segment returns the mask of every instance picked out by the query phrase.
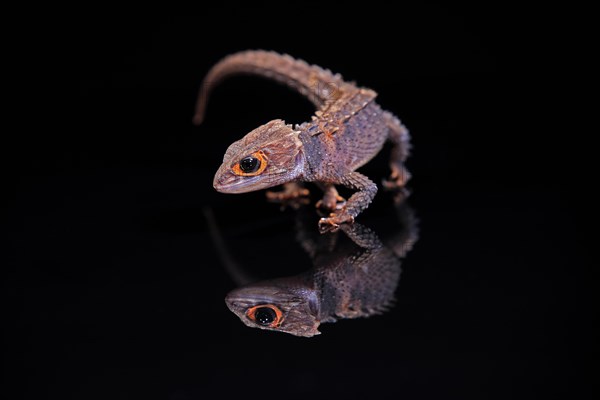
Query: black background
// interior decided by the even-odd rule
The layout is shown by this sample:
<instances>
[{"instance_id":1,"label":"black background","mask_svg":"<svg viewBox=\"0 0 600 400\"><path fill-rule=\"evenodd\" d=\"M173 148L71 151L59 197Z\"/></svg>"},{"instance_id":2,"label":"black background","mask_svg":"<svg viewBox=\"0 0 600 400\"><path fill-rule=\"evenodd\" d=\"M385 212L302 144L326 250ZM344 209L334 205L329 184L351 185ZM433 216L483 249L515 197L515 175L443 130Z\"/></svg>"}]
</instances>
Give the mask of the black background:
<instances>
[{"instance_id":1,"label":"black background","mask_svg":"<svg viewBox=\"0 0 600 400\"><path fill-rule=\"evenodd\" d=\"M533 398L591 397L590 374L584 363L596 356L593 332L591 253L581 223L585 215L575 194L571 170L578 157L570 148L581 143L553 122L557 116L547 105L557 93L557 80L544 65L561 63L552 51L556 37L540 33L537 23L553 24L541 15L494 7L403 6L397 10L364 3L360 9L341 3L332 7L309 3L288 7L223 5L189 17L106 17L93 13L31 24L31 46L21 51L26 83L34 83L24 102L29 115L14 136L16 146L8 148L9 184L15 183L6 220L9 268L4 271L5 340L5 398L118 399L157 398L178 400L222 397L359 398ZM211 242L202 209L211 206L235 257L263 277L287 275L309 268L310 262L293 239L292 214L264 201L263 192L234 196L219 194L212 189L212 178L228 145L258 125L277 117L296 124L309 118L313 110L307 100L272 82L250 77L231 78L214 92L203 127L190 125L198 86L210 66L229 53L254 48L277 50L328 68L379 92L379 104L397 114L412 132L414 150L407 167L413 172L411 203L421 222L421 239L405 261L395 309L383 316L322 326L323 334L310 340L245 327L224 305L224 295L235 286L223 269ZM390 211L389 200L383 192L360 218L365 225L380 223ZM361 170L377 181L387 175L385 152Z\"/></svg>"}]
</instances>

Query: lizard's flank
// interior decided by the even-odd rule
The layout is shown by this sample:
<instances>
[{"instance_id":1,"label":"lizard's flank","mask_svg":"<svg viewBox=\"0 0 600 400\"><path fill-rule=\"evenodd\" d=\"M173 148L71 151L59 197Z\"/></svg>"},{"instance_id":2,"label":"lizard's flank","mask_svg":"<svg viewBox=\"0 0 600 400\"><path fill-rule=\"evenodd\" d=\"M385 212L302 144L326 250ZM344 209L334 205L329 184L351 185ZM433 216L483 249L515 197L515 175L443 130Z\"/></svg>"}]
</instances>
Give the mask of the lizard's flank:
<instances>
[{"instance_id":1,"label":"lizard's flank","mask_svg":"<svg viewBox=\"0 0 600 400\"><path fill-rule=\"evenodd\" d=\"M314 182L325 191L323 199L316 204L331 214L318 222L322 230L336 230L340 224L351 222L370 204L377 192L377 185L367 177L356 170L371 160L381 149L387 140L392 146L390 163L391 173L390 179L383 182L385 189L402 190L410 176L404 165L409 152L409 132L392 113L383 110L375 103L376 93L372 90L359 87L352 83L344 81L340 75L289 56L267 51L257 50L232 54L214 65L205 78L198 99L194 122L199 125L203 120L208 97L217 84L231 75L250 74L272 79L294 89L311 100L317 109L311 121L292 126L279 119L271 121L255 129L227 149L221 166L215 176L213 186L221 193L241 193L264 189L283 184L288 185L282 192L270 193L269 198L281 201L297 198L302 188L295 182ZM336 185L341 185L357 191L346 201L337 194Z\"/></svg>"}]
</instances>

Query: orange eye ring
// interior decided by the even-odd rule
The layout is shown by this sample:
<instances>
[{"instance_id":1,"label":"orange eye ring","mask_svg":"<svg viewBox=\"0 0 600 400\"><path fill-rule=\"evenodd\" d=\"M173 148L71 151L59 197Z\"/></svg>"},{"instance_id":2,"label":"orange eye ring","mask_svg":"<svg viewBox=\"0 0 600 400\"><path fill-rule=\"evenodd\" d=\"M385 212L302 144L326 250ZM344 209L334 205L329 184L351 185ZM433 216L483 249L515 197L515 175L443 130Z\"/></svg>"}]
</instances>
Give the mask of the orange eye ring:
<instances>
[{"instance_id":1,"label":"orange eye ring","mask_svg":"<svg viewBox=\"0 0 600 400\"><path fill-rule=\"evenodd\" d=\"M259 165L257 170L253 172L244 172L240 166L240 162L238 162L231 167L233 173L239 176L255 176L261 174L266 169L268 162L267 158L262 150L253 153L248 156L258 159Z\"/></svg>"},{"instance_id":2,"label":"orange eye ring","mask_svg":"<svg viewBox=\"0 0 600 400\"><path fill-rule=\"evenodd\" d=\"M276 306L271 304L262 304L249 308L246 314L249 319L259 325L272 328L276 328L279 327L283 319L283 314L281 310Z\"/></svg>"}]
</instances>

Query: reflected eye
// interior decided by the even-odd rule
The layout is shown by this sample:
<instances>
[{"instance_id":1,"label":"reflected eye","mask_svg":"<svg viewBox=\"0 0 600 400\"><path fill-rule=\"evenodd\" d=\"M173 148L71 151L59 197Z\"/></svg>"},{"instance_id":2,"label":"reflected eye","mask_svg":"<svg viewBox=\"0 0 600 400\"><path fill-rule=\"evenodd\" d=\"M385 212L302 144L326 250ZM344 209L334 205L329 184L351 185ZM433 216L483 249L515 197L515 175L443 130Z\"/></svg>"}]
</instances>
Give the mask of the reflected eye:
<instances>
[{"instance_id":1,"label":"reflected eye","mask_svg":"<svg viewBox=\"0 0 600 400\"><path fill-rule=\"evenodd\" d=\"M245 173L251 173L255 172L259 169L260 165L260 160L254 157L249 156L242 159L239 163L240 169Z\"/></svg>"},{"instance_id":2,"label":"reflected eye","mask_svg":"<svg viewBox=\"0 0 600 400\"><path fill-rule=\"evenodd\" d=\"M278 327L281 322L283 314L279 308L275 306L270 304L262 305L255 306L251 308L247 311L247 315L249 319L258 324L262 326L273 327Z\"/></svg>"},{"instance_id":3,"label":"reflected eye","mask_svg":"<svg viewBox=\"0 0 600 400\"><path fill-rule=\"evenodd\" d=\"M258 308L255 312L255 321L261 325L270 325L276 319L276 315L275 311L271 308L265 307L260 307L262 308Z\"/></svg>"},{"instance_id":4,"label":"reflected eye","mask_svg":"<svg viewBox=\"0 0 600 400\"><path fill-rule=\"evenodd\" d=\"M265 155L262 151L257 151L243 158L238 162L232 166L232 170L234 174L241 176L255 176L260 174L266 169L267 165L267 159Z\"/></svg>"}]
</instances>

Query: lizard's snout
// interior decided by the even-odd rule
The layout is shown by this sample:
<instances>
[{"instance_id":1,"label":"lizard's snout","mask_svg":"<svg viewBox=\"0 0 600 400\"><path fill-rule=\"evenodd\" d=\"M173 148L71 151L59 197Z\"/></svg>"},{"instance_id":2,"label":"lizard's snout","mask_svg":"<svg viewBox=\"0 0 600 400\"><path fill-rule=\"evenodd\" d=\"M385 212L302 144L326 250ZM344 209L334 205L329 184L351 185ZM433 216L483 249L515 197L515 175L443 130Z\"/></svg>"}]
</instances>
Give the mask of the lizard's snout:
<instances>
[{"instance_id":1,"label":"lizard's snout","mask_svg":"<svg viewBox=\"0 0 600 400\"><path fill-rule=\"evenodd\" d=\"M237 180L238 180L236 176L229 171L223 163L215 175L213 181L213 188L219 192L225 193L229 193L228 188L235 186Z\"/></svg>"},{"instance_id":2,"label":"lizard's snout","mask_svg":"<svg viewBox=\"0 0 600 400\"><path fill-rule=\"evenodd\" d=\"M222 193L229 193L233 194L238 193L246 193L257 189L254 184L258 177L246 177L238 176L231 172L227 166L224 163L219 169L214 177L213 184L214 189Z\"/></svg>"}]
</instances>

